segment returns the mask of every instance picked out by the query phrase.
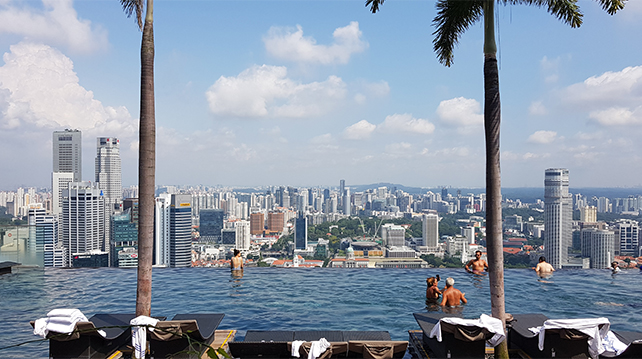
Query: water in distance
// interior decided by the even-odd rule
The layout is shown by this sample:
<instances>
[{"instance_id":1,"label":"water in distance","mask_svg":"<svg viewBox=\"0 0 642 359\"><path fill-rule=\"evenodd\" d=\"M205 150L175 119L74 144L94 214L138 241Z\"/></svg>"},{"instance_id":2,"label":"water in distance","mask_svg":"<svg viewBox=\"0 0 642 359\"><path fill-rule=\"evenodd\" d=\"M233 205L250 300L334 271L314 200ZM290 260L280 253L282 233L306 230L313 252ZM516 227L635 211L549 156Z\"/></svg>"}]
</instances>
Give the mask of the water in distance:
<instances>
[{"instance_id":1,"label":"water in distance","mask_svg":"<svg viewBox=\"0 0 642 359\"><path fill-rule=\"evenodd\" d=\"M438 309L425 306L426 278L438 274L443 278L438 287L443 288L446 277L454 277L456 287L465 293L469 303L461 308L465 318L478 318L481 313L490 314L490 299L488 277L468 274L462 269L361 269L247 268L242 278L233 278L228 269L202 268L170 268L153 270L152 315L171 317L178 313L225 313L219 329L238 329L237 340L242 339L247 330L388 330L394 340L408 340L408 330L419 330L412 313ZM47 358L48 341L27 344L10 348L4 347L39 339L33 335L29 321L44 317L48 311L57 308L79 308L88 318L97 313L134 313L135 307L137 270L112 268L86 269L31 269L19 268L16 273L0 276L0 344L0 358ZM642 282L642 275L636 270L626 270L613 276L609 270L559 270L548 280L539 280L534 271L525 269L506 269L505 276L506 310L510 313L542 313L554 319L607 317L614 329L642 332L642 296L639 292Z\"/></svg>"}]
</instances>

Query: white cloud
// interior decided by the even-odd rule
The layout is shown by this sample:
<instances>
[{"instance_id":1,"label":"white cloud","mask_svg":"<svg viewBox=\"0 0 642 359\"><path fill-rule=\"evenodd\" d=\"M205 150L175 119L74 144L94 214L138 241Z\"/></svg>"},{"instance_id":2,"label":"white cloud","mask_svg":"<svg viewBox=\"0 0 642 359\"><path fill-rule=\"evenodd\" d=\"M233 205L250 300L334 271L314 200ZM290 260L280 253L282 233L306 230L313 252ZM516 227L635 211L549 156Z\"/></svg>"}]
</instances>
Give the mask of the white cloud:
<instances>
[{"instance_id":1,"label":"white cloud","mask_svg":"<svg viewBox=\"0 0 642 359\"><path fill-rule=\"evenodd\" d=\"M385 146L384 152L387 155L394 158L405 157L412 157L412 144L405 142L401 142L399 143L393 143Z\"/></svg>"},{"instance_id":2,"label":"white cloud","mask_svg":"<svg viewBox=\"0 0 642 359\"><path fill-rule=\"evenodd\" d=\"M419 134L432 134L436 126L427 120L414 118L411 114L395 114L386 117L383 123L378 126L380 131L399 132L405 132Z\"/></svg>"},{"instance_id":3,"label":"white cloud","mask_svg":"<svg viewBox=\"0 0 642 359\"><path fill-rule=\"evenodd\" d=\"M43 0L43 9L37 9L24 6L30 2L8 0L0 2L0 34L14 34L23 36L30 41L46 43L59 46L60 45L67 47L71 51L77 53L90 53L108 47L107 33L104 29L91 23L87 20L80 19L73 6L73 0Z\"/></svg>"},{"instance_id":4,"label":"white cloud","mask_svg":"<svg viewBox=\"0 0 642 359\"><path fill-rule=\"evenodd\" d=\"M228 77L222 76L210 87L206 93L210 109L214 114L242 117L273 117L277 116L293 118L301 118L320 115L326 113L332 109L338 101L343 100L347 94L346 84L339 77L331 76L325 81L302 84L287 78L287 68L267 65L260 66L256 65L243 71L236 77Z\"/></svg>"},{"instance_id":5,"label":"white cloud","mask_svg":"<svg viewBox=\"0 0 642 359\"><path fill-rule=\"evenodd\" d=\"M4 64L0 69L0 127L16 129L20 127L53 129L70 128L83 130L90 134L114 134L120 137L134 136L137 131L137 125L126 108L103 106L101 102L95 99L92 92L82 87L76 74L73 70L73 62L57 50L46 45L23 42L10 47L10 52L3 55Z\"/></svg>"},{"instance_id":6,"label":"white cloud","mask_svg":"<svg viewBox=\"0 0 642 359\"><path fill-rule=\"evenodd\" d=\"M532 115L536 115L540 116L547 115L548 113L547 109L541 101L533 101L529 107L529 113Z\"/></svg>"},{"instance_id":7,"label":"white cloud","mask_svg":"<svg viewBox=\"0 0 642 359\"><path fill-rule=\"evenodd\" d=\"M481 106L479 102L473 99L467 99L463 97L454 98L454 99L441 101L437 109L437 113L443 123L457 128L460 133L469 133L480 128L483 124L483 115L481 112Z\"/></svg>"},{"instance_id":8,"label":"white cloud","mask_svg":"<svg viewBox=\"0 0 642 359\"><path fill-rule=\"evenodd\" d=\"M582 109L591 109L602 110L605 108L618 106L629 107L639 103L642 99L642 66L628 67L618 72L607 72L599 76L593 76L581 83L574 84L568 87L565 92L563 98L573 104Z\"/></svg>"},{"instance_id":9,"label":"white cloud","mask_svg":"<svg viewBox=\"0 0 642 359\"><path fill-rule=\"evenodd\" d=\"M316 63L325 65L334 64L346 64L349 60L352 54L362 52L368 47L368 43L361 39L362 33L359 29L359 22L353 21L347 26L335 29L333 35L334 43L330 45L317 45L315 38L303 36L303 28L298 24L295 32L293 28L272 27L263 39L267 52L277 58L298 62L309 63Z\"/></svg>"},{"instance_id":10,"label":"white cloud","mask_svg":"<svg viewBox=\"0 0 642 359\"><path fill-rule=\"evenodd\" d=\"M368 122L367 120L362 120L346 128L343 132L344 138L349 139L356 140L368 138L373 133L377 126Z\"/></svg>"},{"instance_id":11,"label":"white cloud","mask_svg":"<svg viewBox=\"0 0 642 359\"><path fill-rule=\"evenodd\" d=\"M542 130L538 131L529 136L528 141L528 142L532 143L541 144L547 144L551 143L557 139L557 132L553 131L548 131Z\"/></svg>"},{"instance_id":12,"label":"white cloud","mask_svg":"<svg viewBox=\"0 0 642 359\"><path fill-rule=\"evenodd\" d=\"M549 59L545 55L540 62L540 66L541 70L544 75L545 83L554 83L558 81L559 77L558 73L561 59L559 57L555 59Z\"/></svg>"},{"instance_id":13,"label":"white cloud","mask_svg":"<svg viewBox=\"0 0 642 359\"><path fill-rule=\"evenodd\" d=\"M599 111L594 111L589 114L589 117L593 119L598 123L605 126L623 126L642 125L642 105L632 110L622 107L614 107Z\"/></svg>"}]
</instances>

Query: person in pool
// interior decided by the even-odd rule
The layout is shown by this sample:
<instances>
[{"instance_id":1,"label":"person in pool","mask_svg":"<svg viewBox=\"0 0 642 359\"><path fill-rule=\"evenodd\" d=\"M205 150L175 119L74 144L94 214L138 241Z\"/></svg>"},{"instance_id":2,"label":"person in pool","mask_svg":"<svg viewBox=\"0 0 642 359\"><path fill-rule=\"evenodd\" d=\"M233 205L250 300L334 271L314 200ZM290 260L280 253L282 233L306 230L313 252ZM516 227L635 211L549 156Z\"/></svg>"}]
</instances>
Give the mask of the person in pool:
<instances>
[{"instance_id":1,"label":"person in pool","mask_svg":"<svg viewBox=\"0 0 642 359\"><path fill-rule=\"evenodd\" d=\"M481 260L482 252L478 250L478 251L475 252L475 259L469 261L465 266L465 270L469 272L470 273L480 274L488 270L488 265L486 261L482 259Z\"/></svg>"},{"instance_id":2,"label":"person in pool","mask_svg":"<svg viewBox=\"0 0 642 359\"><path fill-rule=\"evenodd\" d=\"M442 300L440 304L442 306L450 306L448 307L456 306L467 303L467 299L465 297L465 293L463 293L459 290L453 287L454 283L454 279L449 276L446 280L446 287L443 292L442 296Z\"/></svg>"},{"instance_id":3,"label":"person in pool","mask_svg":"<svg viewBox=\"0 0 642 359\"><path fill-rule=\"evenodd\" d=\"M231 270L243 270L243 259L239 250L238 249L234 249L234 256L231 260Z\"/></svg>"},{"instance_id":4,"label":"person in pool","mask_svg":"<svg viewBox=\"0 0 642 359\"><path fill-rule=\"evenodd\" d=\"M539 276L543 278L551 276L552 274L555 270L550 264L546 262L546 260L544 256L539 257L539 262L535 268L532 268L537 272L538 276Z\"/></svg>"},{"instance_id":5,"label":"person in pool","mask_svg":"<svg viewBox=\"0 0 642 359\"><path fill-rule=\"evenodd\" d=\"M611 263L611 267L612 273L617 273L621 271L621 270L617 261L615 261Z\"/></svg>"},{"instance_id":6,"label":"person in pool","mask_svg":"<svg viewBox=\"0 0 642 359\"><path fill-rule=\"evenodd\" d=\"M437 303L437 301L439 297L442 293L438 288L439 277L438 275L435 277L431 277L427 279L426 301L428 302Z\"/></svg>"}]
</instances>

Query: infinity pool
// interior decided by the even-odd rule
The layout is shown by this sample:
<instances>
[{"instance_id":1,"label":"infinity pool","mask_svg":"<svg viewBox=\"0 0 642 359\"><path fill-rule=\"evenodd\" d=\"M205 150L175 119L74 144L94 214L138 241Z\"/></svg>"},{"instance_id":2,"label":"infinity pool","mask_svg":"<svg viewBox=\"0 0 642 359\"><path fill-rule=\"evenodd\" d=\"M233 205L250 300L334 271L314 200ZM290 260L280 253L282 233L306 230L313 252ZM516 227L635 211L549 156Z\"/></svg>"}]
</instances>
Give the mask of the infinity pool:
<instances>
[{"instance_id":1,"label":"infinity pool","mask_svg":"<svg viewBox=\"0 0 642 359\"><path fill-rule=\"evenodd\" d=\"M388 330L394 340L408 340L408 330L419 329L411 313L437 309L425 305L426 277L438 274L442 277L441 287L448 276L455 278L455 287L465 292L469 303L462 308L464 318L474 318L483 313L491 314L487 276L472 276L461 269L352 269L246 268L243 278L232 278L228 269L186 268L182 269L154 269L152 315L172 317L176 313L214 312L226 314L219 328L238 330L237 339L242 338L248 329L271 330ZM53 308L78 308L88 317L96 313L135 312L136 270L112 268L88 269L22 269L0 277L0 358L47 358L48 342L28 343L18 347L6 347L38 339L32 332L29 321L45 316ZM532 270L506 269L505 274L506 308L509 313L542 313L552 318L608 317L614 329L642 331L642 275L636 270L626 270L616 275L607 270L560 270L548 281L540 281Z\"/></svg>"}]
</instances>

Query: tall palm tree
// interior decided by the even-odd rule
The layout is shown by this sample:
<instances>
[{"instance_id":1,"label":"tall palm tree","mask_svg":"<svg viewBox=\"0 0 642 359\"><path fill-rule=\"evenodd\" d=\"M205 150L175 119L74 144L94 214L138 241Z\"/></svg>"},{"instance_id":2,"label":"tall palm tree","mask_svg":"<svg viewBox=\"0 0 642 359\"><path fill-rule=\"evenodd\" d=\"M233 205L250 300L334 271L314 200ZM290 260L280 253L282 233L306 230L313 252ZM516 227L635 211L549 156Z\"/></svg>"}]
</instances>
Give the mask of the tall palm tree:
<instances>
[{"instance_id":1,"label":"tall palm tree","mask_svg":"<svg viewBox=\"0 0 642 359\"><path fill-rule=\"evenodd\" d=\"M446 66L451 66L454 57L453 50L462 34L473 24L483 19L484 23L484 91L485 95L484 112L484 120L486 151L486 223L487 245L492 316L504 321L505 315L504 284L502 237L501 188L500 159L500 130L501 114L498 69L496 55L497 50L495 38L493 17L495 1L502 5L522 4L546 7L548 12L573 28L581 26L583 16L577 4L577 0L438 0L436 6L438 11L432 23L435 27L433 45L439 61ZM597 0L606 12L612 15L623 8L627 0ZM374 14L385 0L366 0L366 4ZM497 357L508 358L507 346L505 341L496 348Z\"/></svg>"},{"instance_id":2,"label":"tall palm tree","mask_svg":"<svg viewBox=\"0 0 642 359\"><path fill-rule=\"evenodd\" d=\"M151 310L153 240L155 193L155 108L154 85L154 48L153 25L153 0L146 0L146 7L142 0L119 0L128 18L135 12L137 24L142 31L141 56L140 123L139 128L139 172L138 176L139 206L138 241L138 269L136 307L136 315L150 316ZM142 11L146 9L144 26L142 20Z\"/></svg>"}]
</instances>

